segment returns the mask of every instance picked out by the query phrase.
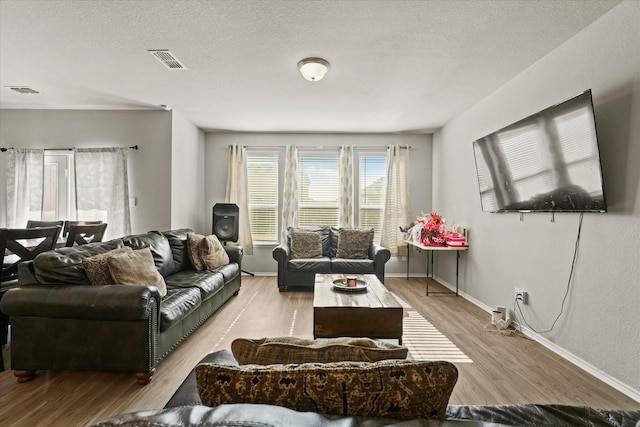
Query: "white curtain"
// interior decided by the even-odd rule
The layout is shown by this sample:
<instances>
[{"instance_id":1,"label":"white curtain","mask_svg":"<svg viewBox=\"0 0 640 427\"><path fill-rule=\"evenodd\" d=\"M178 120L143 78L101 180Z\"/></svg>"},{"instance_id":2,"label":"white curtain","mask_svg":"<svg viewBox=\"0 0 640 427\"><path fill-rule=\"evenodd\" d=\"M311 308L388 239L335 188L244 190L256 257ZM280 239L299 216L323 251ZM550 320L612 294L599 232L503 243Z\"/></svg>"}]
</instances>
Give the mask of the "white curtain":
<instances>
[{"instance_id":1,"label":"white curtain","mask_svg":"<svg viewBox=\"0 0 640 427\"><path fill-rule=\"evenodd\" d=\"M25 228L28 220L41 220L43 201L44 149L9 149L6 154L6 190L7 194L6 215L8 228Z\"/></svg>"},{"instance_id":2,"label":"white curtain","mask_svg":"<svg viewBox=\"0 0 640 427\"><path fill-rule=\"evenodd\" d=\"M91 148L91 149L75 149L76 199L76 219L81 220L101 220L108 224L104 240L131 234L127 162L128 148Z\"/></svg>"},{"instance_id":3,"label":"white curtain","mask_svg":"<svg viewBox=\"0 0 640 427\"><path fill-rule=\"evenodd\" d=\"M297 193L298 189L297 185L298 175L298 151L296 145L287 145L285 153L284 180L282 207L281 236L281 241L286 243L287 235L287 227L296 227L298 223L297 211L298 205Z\"/></svg>"},{"instance_id":4,"label":"white curtain","mask_svg":"<svg viewBox=\"0 0 640 427\"><path fill-rule=\"evenodd\" d=\"M410 192L409 187L409 170L410 160L408 147L390 146L387 151L387 182L381 239L381 245L389 249L392 254L398 254L398 246L405 246L404 239L404 235L400 230L401 227L410 223L409 196Z\"/></svg>"},{"instance_id":5,"label":"white curtain","mask_svg":"<svg viewBox=\"0 0 640 427\"><path fill-rule=\"evenodd\" d=\"M354 193L353 174L354 170L353 159L353 146L343 145L340 149L339 161L340 183L340 200L339 223L340 227L353 227L354 221Z\"/></svg>"},{"instance_id":6,"label":"white curtain","mask_svg":"<svg viewBox=\"0 0 640 427\"><path fill-rule=\"evenodd\" d=\"M251 232L248 197L247 162L246 148L241 145L234 144L229 147L228 169L228 173L226 193L226 203L233 203L237 205L239 209L238 240L237 244L243 247L244 254L253 255L253 242Z\"/></svg>"}]
</instances>

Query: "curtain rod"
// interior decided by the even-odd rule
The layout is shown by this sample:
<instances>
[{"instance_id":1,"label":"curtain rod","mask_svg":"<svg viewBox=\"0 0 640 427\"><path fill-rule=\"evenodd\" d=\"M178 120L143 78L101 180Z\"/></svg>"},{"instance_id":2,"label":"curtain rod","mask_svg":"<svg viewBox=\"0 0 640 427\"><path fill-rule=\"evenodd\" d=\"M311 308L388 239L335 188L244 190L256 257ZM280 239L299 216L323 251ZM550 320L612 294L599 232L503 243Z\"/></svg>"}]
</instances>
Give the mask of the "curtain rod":
<instances>
[{"instance_id":1,"label":"curtain rod","mask_svg":"<svg viewBox=\"0 0 640 427\"><path fill-rule=\"evenodd\" d=\"M286 148L286 145L273 145L265 146L257 145L237 144L246 148L257 149L281 149ZM312 149L316 150L331 149L338 149L342 147L342 145L330 146L299 146L298 144L297 149ZM375 149L388 148L391 146L382 146L378 147L374 146L351 146L355 149ZM415 147L408 145L400 145L399 148L413 149ZM228 149L236 144L228 144L227 147Z\"/></svg>"},{"instance_id":2,"label":"curtain rod","mask_svg":"<svg viewBox=\"0 0 640 427\"><path fill-rule=\"evenodd\" d=\"M51 148L48 150L66 150L71 151L75 149L73 148ZM4 147L0 147L0 152L5 152L9 150L14 149L13 147L6 148ZM139 146L138 145L128 146L127 148L135 150L139 150Z\"/></svg>"}]
</instances>

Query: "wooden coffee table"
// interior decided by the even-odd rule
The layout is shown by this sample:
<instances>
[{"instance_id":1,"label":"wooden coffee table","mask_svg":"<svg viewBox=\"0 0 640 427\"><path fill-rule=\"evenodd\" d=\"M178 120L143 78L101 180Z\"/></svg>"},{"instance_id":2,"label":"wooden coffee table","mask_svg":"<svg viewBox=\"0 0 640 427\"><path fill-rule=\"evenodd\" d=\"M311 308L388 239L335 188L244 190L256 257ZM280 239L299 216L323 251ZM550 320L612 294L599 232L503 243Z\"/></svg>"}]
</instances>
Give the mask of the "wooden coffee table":
<instances>
[{"instance_id":1,"label":"wooden coffee table","mask_svg":"<svg viewBox=\"0 0 640 427\"><path fill-rule=\"evenodd\" d=\"M357 275L358 279L363 280L368 284L366 291L354 292L348 292L334 289L333 281L337 279L343 279L346 275L316 274L313 305L314 313L314 338L353 337L368 337L374 339L397 339L400 345L402 341L403 308L394 297L373 274Z\"/></svg>"}]
</instances>

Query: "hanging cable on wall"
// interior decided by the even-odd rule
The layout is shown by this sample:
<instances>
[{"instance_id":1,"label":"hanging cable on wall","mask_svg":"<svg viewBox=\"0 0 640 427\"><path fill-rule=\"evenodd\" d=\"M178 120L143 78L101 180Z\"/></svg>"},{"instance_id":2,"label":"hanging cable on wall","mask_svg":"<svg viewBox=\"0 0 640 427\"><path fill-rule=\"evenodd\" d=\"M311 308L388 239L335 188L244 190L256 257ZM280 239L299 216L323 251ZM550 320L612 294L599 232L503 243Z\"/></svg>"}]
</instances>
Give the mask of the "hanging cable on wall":
<instances>
[{"instance_id":1,"label":"hanging cable on wall","mask_svg":"<svg viewBox=\"0 0 640 427\"><path fill-rule=\"evenodd\" d=\"M557 316L549 329L543 331L539 331L532 327L526 320L522 311L519 300L514 296L514 314L517 307L517 313L518 315L529 329L536 333L541 334L547 333L552 331L563 313L566 300L568 296L576 264L583 218L583 213L580 212L578 228L574 249L574 253L569 276L567 283L566 290L562 302L559 314Z\"/></svg>"}]
</instances>

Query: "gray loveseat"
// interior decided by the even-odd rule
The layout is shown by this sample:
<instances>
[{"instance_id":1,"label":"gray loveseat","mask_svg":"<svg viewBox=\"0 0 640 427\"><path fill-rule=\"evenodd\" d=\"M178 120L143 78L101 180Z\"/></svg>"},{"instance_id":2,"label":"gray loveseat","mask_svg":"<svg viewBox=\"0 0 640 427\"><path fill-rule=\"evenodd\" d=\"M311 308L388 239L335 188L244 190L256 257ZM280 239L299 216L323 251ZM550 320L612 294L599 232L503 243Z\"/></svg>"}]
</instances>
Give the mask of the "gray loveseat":
<instances>
[{"instance_id":1,"label":"gray loveseat","mask_svg":"<svg viewBox=\"0 0 640 427\"><path fill-rule=\"evenodd\" d=\"M379 244L373 241L373 229L361 230L345 229L336 227L296 228L289 227L287 231L287 242L275 247L272 254L278 265L278 287L280 291L298 287L314 288L315 274L375 274L380 281L384 284L385 264L390 258L390 251ZM340 237L343 230L349 232L369 232L368 237L362 249L362 257L358 254L347 257L341 257L340 243L345 241ZM303 251L300 257L295 254L295 243L296 233L318 233L321 245L320 253L311 251L314 256L308 256Z\"/></svg>"},{"instance_id":2,"label":"gray loveseat","mask_svg":"<svg viewBox=\"0 0 640 427\"><path fill-rule=\"evenodd\" d=\"M194 331L228 300L239 292L241 281L242 246L224 246L229 258L229 263L212 270L196 271L191 264L187 247L187 234L192 230L180 229L163 232L156 231L114 239L110 241L58 249L41 254L31 263L21 266L19 287L8 291L1 301L1 309L10 316L12 330L11 351L11 366L19 381L24 382L33 378L36 370L98 370L136 373L138 383L145 384L150 381L157 365L182 341ZM163 297L157 286L92 285L83 265L83 259L125 247L136 249L149 248L156 268L166 283L167 292Z\"/></svg>"}]
</instances>

